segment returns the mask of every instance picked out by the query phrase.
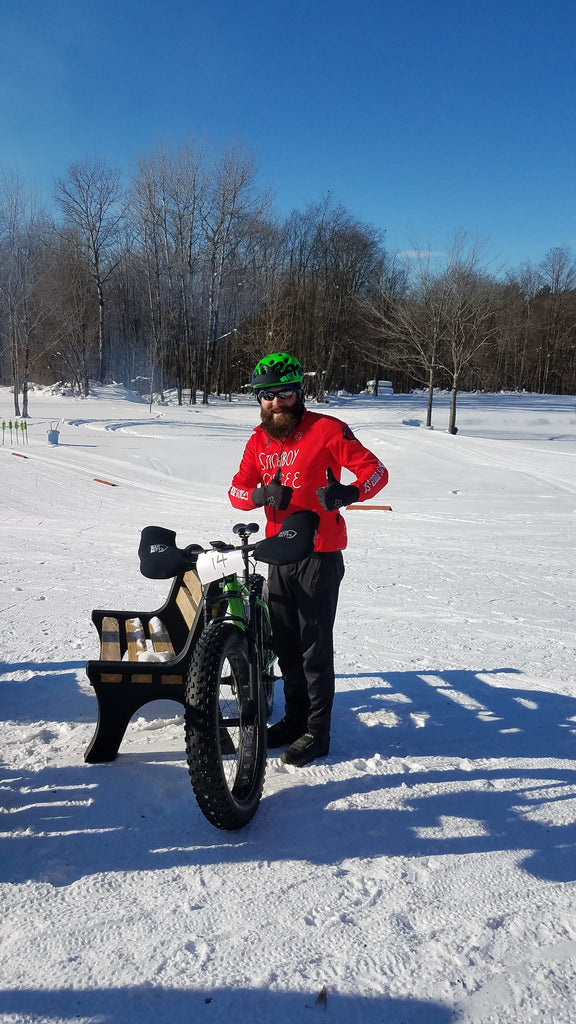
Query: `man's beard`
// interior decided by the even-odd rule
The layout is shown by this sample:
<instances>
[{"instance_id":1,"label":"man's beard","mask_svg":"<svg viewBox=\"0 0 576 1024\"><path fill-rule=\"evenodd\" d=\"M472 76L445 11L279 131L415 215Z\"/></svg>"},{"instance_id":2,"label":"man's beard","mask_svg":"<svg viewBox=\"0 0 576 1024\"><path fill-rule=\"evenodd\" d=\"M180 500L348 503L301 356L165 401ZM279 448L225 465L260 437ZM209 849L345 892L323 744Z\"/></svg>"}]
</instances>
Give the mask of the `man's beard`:
<instances>
[{"instance_id":1,"label":"man's beard","mask_svg":"<svg viewBox=\"0 0 576 1024\"><path fill-rule=\"evenodd\" d=\"M298 425L304 412L304 404L299 397L293 406L279 413L274 413L272 409L265 411L262 407L260 412L262 426L268 435L275 439L281 440L287 438Z\"/></svg>"}]
</instances>

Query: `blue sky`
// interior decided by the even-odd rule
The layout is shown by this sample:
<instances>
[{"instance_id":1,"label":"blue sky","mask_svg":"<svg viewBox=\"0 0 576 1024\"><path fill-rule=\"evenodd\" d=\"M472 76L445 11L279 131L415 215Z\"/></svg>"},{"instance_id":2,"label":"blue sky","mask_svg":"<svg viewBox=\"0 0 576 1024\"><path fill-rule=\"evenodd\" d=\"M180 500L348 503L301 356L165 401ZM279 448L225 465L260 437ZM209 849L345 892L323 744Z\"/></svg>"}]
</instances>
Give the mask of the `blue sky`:
<instances>
[{"instance_id":1,"label":"blue sky","mask_svg":"<svg viewBox=\"0 0 576 1024\"><path fill-rule=\"evenodd\" d=\"M97 156L129 175L137 158L158 143L174 144L200 138L219 150L237 142L255 156L262 185L272 189L279 214L331 195L357 218L380 227L392 252L424 247L443 252L457 229L485 238L495 266L515 267L527 259L537 262L554 246L569 245L576 253L576 58L576 4L569 0L225 0L2 0L0 7L0 166L38 184L46 198L70 162Z\"/></svg>"}]
</instances>

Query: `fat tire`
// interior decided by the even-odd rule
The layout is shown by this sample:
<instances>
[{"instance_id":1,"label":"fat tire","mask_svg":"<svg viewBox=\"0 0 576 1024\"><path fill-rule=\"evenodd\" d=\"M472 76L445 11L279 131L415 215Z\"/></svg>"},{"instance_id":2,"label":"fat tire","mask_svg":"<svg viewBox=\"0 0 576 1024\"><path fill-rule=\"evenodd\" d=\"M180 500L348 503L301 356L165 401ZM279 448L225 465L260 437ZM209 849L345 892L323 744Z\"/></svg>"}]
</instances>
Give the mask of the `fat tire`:
<instances>
[{"instance_id":1,"label":"fat tire","mask_svg":"<svg viewBox=\"0 0 576 1024\"><path fill-rule=\"evenodd\" d=\"M267 719L271 716L274 705L274 694L275 680L273 670L273 663L275 659L275 654L272 644L272 631L269 616L258 602L259 599L267 603L267 582L261 574L253 574L250 578L250 597L251 619L257 644L259 661L259 670L263 688L266 713Z\"/></svg>"},{"instance_id":2,"label":"fat tire","mask_svg":"<svg viewBox=\"0 0 576 1024\"><path fill-rule=\"evenodd\" d=\"M236 830L245 826L255 814L262 794L266 763L266 724L263 701L250 699L248 641L240 628L225 622L210 623L199 638L190 664L185 691L185 732L188 769L197 802L203 814L216 827L225 830Z\"/></svg>"}]
</instances>

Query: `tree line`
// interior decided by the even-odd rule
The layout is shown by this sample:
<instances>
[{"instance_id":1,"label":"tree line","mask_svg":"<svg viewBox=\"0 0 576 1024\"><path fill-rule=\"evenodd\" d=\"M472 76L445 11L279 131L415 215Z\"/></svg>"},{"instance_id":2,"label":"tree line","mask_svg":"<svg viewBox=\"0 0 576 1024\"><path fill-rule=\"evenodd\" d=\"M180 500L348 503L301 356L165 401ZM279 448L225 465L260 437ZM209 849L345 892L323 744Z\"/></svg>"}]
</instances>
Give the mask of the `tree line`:
<instances>
[{"instance_id":1,"label":"tree line","mask_svg":"<svg viewBox=\"0 0 576 1024\"><path fill-rule=\"evenodd\" d=\"M232 395L247 387L254 363L267 351L289 350L301 359L306 370L306 391L321 401L330 390L364 391L368 381L391 380L397 391L428 388L430 423L434 388L450 388L453 397L449 429L455 430L458 390L524 390L576 394L576 260L568 247L553 248L536 265L528 262L509 272L493 271L484 243L458 231L442 261L429 251L417 251L404 258L387 250L383 233L328 197L282 218L275 213L270 195L259 186L254 160L235 147L215 155L192 142L174 150L158 148L140 159L128 185L119 171L98 158L72 164L55 186L50 214L16 175L0 174L0 382L13 386L15 415L28 416L28 384L67 381L87 396L90 380L123 382L154 399L175 388L179 402L208 401L210 394Z\"/></svg>"}]
</instances>

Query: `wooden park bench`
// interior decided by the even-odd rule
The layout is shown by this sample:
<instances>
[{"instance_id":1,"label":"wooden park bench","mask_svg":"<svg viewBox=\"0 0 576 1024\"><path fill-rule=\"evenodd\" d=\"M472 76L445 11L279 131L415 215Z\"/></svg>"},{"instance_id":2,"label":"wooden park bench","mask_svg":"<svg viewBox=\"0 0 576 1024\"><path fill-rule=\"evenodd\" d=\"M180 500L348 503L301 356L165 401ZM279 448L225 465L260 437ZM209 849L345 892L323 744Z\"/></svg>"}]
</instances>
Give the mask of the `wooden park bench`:
<instances>
[{"instance_id":1,"label":"wooden park bench","mask_svg":"<svg viewBox=\"0 0 576 1024\"><path fill-rule=\"evenodd\" d=\"M86 671L98 699L98 720L94 735L84 754L85 761L92 763L111 761L115 759L130 719L139 708L152 700L169 698L184 704L185 683L192 652L204 625L203 587L194 569L174 578L166 603L153 612L105 610L94 610L91 616L100 637L100 659L87 661Z\"/></svg>"}]
</instances>

